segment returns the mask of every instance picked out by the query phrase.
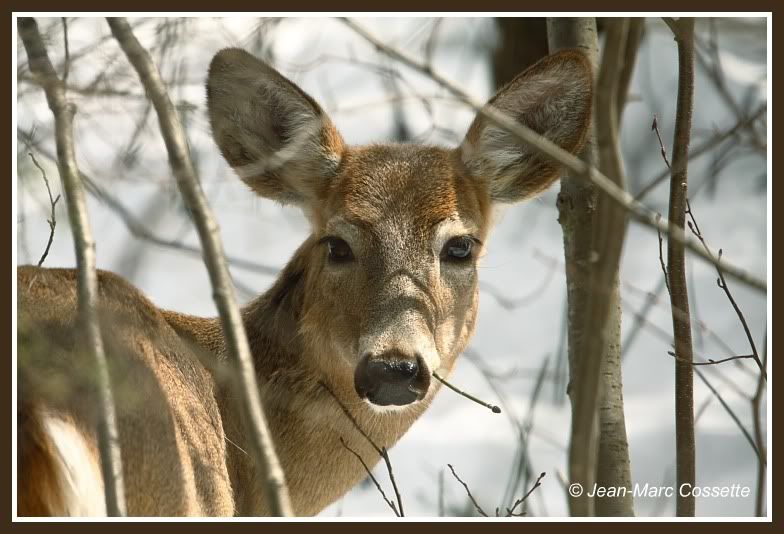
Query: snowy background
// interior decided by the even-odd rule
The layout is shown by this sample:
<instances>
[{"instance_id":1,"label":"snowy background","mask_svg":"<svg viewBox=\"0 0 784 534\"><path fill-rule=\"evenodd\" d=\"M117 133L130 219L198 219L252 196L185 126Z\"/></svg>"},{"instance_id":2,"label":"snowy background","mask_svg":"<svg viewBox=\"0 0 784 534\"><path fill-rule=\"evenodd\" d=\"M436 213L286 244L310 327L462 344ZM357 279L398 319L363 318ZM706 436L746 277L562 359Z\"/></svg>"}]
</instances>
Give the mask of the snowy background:
<instances>
[{"instance_id":1,"label":"snowy background","mask_svg":"<svg viewBox=\"0 0 784 534\"><path fill-rule=\"evenodd\" d=\"M484 508L491 512L512 494L519 497L533 481L509 484L519 469L517 419L532 423L527 457L532 474L548 473L529 500L529 515L564 516L568 508L561 477L565 476L570 412L565 392L565 287L561 230L556 220L556 185L539 199L507 209L493 233L480 268L482 295L477 331L468 356L460 359L452 382L488 401L502 402L506 413L498 416L445 390L390 454L408 515L438 516L440 493L448 516L471 514L464 491L445 466L450 462ZM231 267L243 303L273 284L274 275L309 232L301 213L252 196L224 163L210 136L203 85L209 59L223 46L241 46L265 58L323 104L348 143L384 142L392 136L396 111L417 141L454 146L462 137L474 113L449 100L445 92L425 78L381 56L336 19L277 19L133 19L138 38L152 51L185 122L198 171L219 221L227 254L262 267ZM216 315L206 271L198 256L135 237L129 230L129 220L161 239L198 247L198 239L174 188L154 113L103 19L79 18L68 21L70 96L79 106L75 124L78 164L111 201L88 197L99 268L116 271L137 285L159 306L201 315ZM656 233L631 223L624 248L622 271L624 391L633 480L641 484L674 485L674 404L670 309L660 270ZM725 259L767 280L768 233L767 123L764 114L754 127L689 164L690 196L695 214L709 244L723 249ZM715 29L724 83L722 91L698 63L692 148L733 126L767 100L767 22L763 19L699 20L696 31L704 46ZM676 43L659 19L648 19L621 128L629 191L636 193L665 169L650 125L655 114L669 152L673 129L677 76ZM493 94L491 57L498 36L492 18L449 18L439 22L433 39L433 18L360 20L385 41L421 59L431 54L434 68L481 100ZM41 91L31 83L22 42L17 39L18 81L17 116L16 263L36 263L48 239L49 206L43 181L28 158L29 145L47 170L55 194L61 192L56 168L46 154L54 154L52 118ZM753 488L749 498L697 499L697 515L753 516L756 456L731 417L696 376L698 485L741 485ZM715 279L715 269L693 258L688 264L696 356L716 359L750 352L743 329ZM750 401L758 381L754 364L744 361L700 368L750 432L752 428ZM391 512L372 485L363 483L321 514L325 516L389 516ZM761 351L768 321L766 295L728 280ZM57 205L57 232L45 266L74 266L75 262L65 205ZM39 19L55 68L63 64L63 31L60 19ZM644 498L635 502L636 515L674 515L673 500ZM667 215L667 181L645 198L646 205ZM651 292L657 296L643 323L635 321ZM537 377L547 364L535 404L533 400ZM401 76L396 83L380 74L390 68ZM382 483L388 482L383 465L375 470Z\"/></svg>"}]
</instances>

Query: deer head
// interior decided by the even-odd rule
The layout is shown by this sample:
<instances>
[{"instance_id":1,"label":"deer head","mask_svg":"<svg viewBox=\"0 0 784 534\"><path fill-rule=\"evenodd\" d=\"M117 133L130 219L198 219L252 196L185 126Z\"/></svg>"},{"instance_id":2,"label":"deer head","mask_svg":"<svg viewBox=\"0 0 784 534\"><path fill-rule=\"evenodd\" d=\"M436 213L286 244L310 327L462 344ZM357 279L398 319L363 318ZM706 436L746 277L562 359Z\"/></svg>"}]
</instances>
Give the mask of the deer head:
<instances>
[{"instance_id":1,"label":"deer head","mask_svg":"<svg viewBox=\"0 0 784 534\"><path fill-rule=\"evenodd\" d=\"M355 147L346 145L330 119L310 96L269 66L241 49L224 49L212 59L207 83L209 115L215 140L228 163L254 192L270 199L299 206L310 220L313 235L306 243L305 299L299 329L324 375L351 385L359 397L377 406L403 406L425 400L432 393L431 376L435 370L446 376L473 333L478 305L477 263L490 230L492 204L518 202L544 191L558 176L558 167L520 142L511 134L477 115L460 147L452 149L412 144L383 144ZM593 79L587 59L577 51L563 51L539 61L499 91L488 103L572 153L580 151L589 128Z\"/></svg>"}]
</instances>

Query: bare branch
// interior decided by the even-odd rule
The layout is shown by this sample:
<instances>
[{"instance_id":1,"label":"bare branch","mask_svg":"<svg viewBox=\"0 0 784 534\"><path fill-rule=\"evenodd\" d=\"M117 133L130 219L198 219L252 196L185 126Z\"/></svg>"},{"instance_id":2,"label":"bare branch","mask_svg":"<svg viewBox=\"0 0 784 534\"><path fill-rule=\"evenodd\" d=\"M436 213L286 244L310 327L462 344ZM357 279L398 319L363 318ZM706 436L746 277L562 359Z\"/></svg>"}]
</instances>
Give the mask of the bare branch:
<instances>
[{"instance_id":1,"label":"bare branch","mask_svg":"<svg viewBox=\"0 0 784 534\"><path fill-rule=\"evenodd\" d=\"M767 381L767 374L763 364L760 360L754 340L745 317L734 298L729 288L723 275L722 269L720 263L716 267L718 275L717 284L725 293L741 323L752 351L752 357L758 366L763 379ZM692 210L690 203L687 198L686 203L687 207L686 212L691 220L687 222L689 228L706 248L708 247L703 235L700 230ZM719 249L719 258L721 259L723 249Z\"/></svg>"},{"instance_id":2,"label":"bare branch","mask_svg":"<svg viewBox=\"0 0 784 534\"><path fill-rule=\"evenodd\" d=\"M399 515L404 516L401 496L395 480L394 473L386 447L379 447L375 442L362 428L348 409L328 386L323 381L319 381L320 386L325 389L336 402L346 416L357 430L377 452L384 461L386 466L391 483L395 492L398 505Z\"/></svg>"},{"instance_id":3,"label":"bare branch","mask_svg":"<svg viewBox=\"0 0 784 534\"><path fill-rule=\"evenodd\" d=\"M55 199L52 196L51 188L44 169L40 166L32 152L28 153L34 164L41 173L45 183L50 202L51 210L51 215L47 222L50 228L50 232L47 244L37 264L38 268L42 265L48 255L53 240L56 224L55 209L60 197L59 193Z\"/></svg>"},{"instance_id":4,"label":"bare branch","mask_svg":"<svg viewBox=\"0 0 784 534\"><path fill-rule=\"evenodd\" d=\"M538 477L533 485L524 496L517 500L512 506L513 507L507 509L507 517L518 516L525 515L525 511L519 514L515 514L515 509L521 504L525 502L534 490L541 486L541 480L545 477L546 473L542 472Z\"/></svg>"},{"instance_id":5,"label":"bare branch","mask_svg":"<svg viewBox=\"0 0 784 534\"><path fill-rule=\"evenodd\" d=\"M397 517L402 516L393 502L388 499L384 491L366 463L362 458L360 454L352 449L347 445L342 437L340 437L341 444L359 460L369 477L373 482L384 500L391 508Z\"/></svg>"},{"instance_id":6,"label":"bare branch","mask_svg":"<svg viewBox=\"0 0 784 534\"><path fill-rule=\"evenodd\" d=\"M537 133L497 110L491 105L486 106L463 91L459 86L437 73L430 67L396 49L385 44L352 20L343 18L343 22L354 31L379 50L425 75L451 93L459 100L488 120L511 134L524 144L534 149L576 175L589 180L601 189L615 202L627 210L634 220L654 230L658 228L673 240L683 245L704 260L715 265L720 261L716 256L707 252L681 228L656 220L655 213L615 184L605 175ZM726 274L760 291L767 291L767 282L735 266L724 264L724 270Z\"/></svg>"},{"instance_id":7,"label":"bare branch","mask_svg":"<svg viewBox=\"0 0 784 534\"><path fill-rule=\"evenodd\" d=\"M108 22L113 34L136 71L155 108L173 172L179 189L193 217L204 251L204 258L213 288L213 294L222 323L228 354L235 367L240 388L240 408L244 414L250 437L251 451L260 474L257 478L260 492L264 496L272 514L278 516L292 516L292 509L284 474L274 450L274 446L263 409L249 346L227 265L217 225L195 172L184 131L158 71L149 54L137 40L126 20L122 18L108 18Z\"/></svg>"},{"instance_id":8,"label":"bare branch","mask_svg":"<svg viewBox=\"0 0 784 534\"><path fill-rule=\"evenodd\" d=\"M50 61L35 20L31 18L19 18L17 22L19 33L27 53L30 69L45 92L48 104L54 116L58 166L66 196L69 218L74 239L77 268L77 282L80 325L84 330L84 338L95 363L96 386L100 405L99 409L98 442L107 508L107 513L112 516L122 516L126 513L121 456L119 447L117 422L109 372L102 339L98 315L98 286L95 263L95 247L90 226L84 194L76 161L73 134L73 118L77 108L67 101L63 83L58 77Z\"/></svg>"},{"instance_id":9,"label":"bare branch","mask_svg":"<svg viewBox=\"0 0 784 534\"><path fill-rule=\"evenodd\" d=\"M469 488L465 482L457 475L452 465L451 464L447 464L454 477L464 488L469 498L473 504L475 508L480 515L484 517L488 517L488 516L474 498Z\"/></svg>"}]
</instances>

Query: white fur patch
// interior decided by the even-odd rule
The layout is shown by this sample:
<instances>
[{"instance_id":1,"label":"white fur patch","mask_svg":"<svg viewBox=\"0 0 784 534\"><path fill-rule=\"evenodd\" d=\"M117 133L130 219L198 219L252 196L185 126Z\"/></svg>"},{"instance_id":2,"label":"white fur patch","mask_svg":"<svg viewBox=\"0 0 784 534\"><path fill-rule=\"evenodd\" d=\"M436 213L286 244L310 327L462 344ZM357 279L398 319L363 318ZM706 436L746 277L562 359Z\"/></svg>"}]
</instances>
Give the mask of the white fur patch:
<instances>
[{"instance_id":1,"label":"white fur patch","mask_svg":"<svg viewBox=\"0 0 784 534\"><path fill-rule=\"evenodd\" d=\"M44 421L44 428L54 444L57 454L55 460L58 470L58 477L65 507L65 513L70 516L107 516L103 480L98 464L98 460L82 435L74 425L59 418L47 416Z\"/></svg>"}]
</instances>

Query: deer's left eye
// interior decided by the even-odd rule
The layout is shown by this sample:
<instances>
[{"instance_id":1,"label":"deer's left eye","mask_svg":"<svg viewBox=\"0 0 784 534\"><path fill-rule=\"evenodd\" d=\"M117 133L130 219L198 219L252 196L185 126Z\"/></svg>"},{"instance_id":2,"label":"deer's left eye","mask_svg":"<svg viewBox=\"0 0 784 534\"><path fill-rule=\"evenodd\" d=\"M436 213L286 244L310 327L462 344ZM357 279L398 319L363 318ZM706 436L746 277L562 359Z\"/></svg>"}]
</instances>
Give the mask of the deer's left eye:
<instances>
[{"instance_id":1,"label":"deer's left eye","mask_svg":"<svg viewBox=\"0 0 784 534\"><path fill-rule=\"evenodd\" d=\"M450 239L444 246L441 253L441 259L447 261L456 261L454 262L466 261L471 258L474 244L474 239L469 236L461 236Z\"/></svg>"}]
</instances>

